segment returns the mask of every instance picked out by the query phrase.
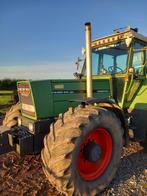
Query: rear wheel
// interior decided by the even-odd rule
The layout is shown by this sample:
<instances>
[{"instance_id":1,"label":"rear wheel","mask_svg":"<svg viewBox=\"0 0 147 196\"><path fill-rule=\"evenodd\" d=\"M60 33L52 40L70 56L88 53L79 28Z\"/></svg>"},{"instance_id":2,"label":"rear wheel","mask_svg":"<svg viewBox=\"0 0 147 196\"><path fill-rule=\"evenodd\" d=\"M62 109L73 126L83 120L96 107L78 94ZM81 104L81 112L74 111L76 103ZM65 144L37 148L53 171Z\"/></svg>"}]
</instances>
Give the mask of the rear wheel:
<instances>
[{"instance_id":1,"label":"rear wheel","mask_svg":"<svg viewBox=\"0 0 147 196\"><path fill-rule=\"evenodd\" d=\"M122 148L123 141L123 130L120 122L115 115L111 112L105 109L93 106L87 106L84 108L77 107L74 111L71 109L58 119L56 123L52 125L50 133L45 137L44 142L44 148L42 151L43 168L45 173L49 180L57 189L59 191L68 195L94 195L100 192L110 183L114 176L118 166L120 160Z\"/></svg>"},{"instance_id":2,"label":"rear wheel","mask_svg":"<svg viewBox=\"0 0 147 196\"><path fill-rule=\"evenodd\" d=\"M19 115L20 117L20 103L16 103L18 104L13 105L8 112L7 112L3 121L3 125L9 127L10 128L16 125L17 125L17 119Z\"/></svg>"}]
</instances>

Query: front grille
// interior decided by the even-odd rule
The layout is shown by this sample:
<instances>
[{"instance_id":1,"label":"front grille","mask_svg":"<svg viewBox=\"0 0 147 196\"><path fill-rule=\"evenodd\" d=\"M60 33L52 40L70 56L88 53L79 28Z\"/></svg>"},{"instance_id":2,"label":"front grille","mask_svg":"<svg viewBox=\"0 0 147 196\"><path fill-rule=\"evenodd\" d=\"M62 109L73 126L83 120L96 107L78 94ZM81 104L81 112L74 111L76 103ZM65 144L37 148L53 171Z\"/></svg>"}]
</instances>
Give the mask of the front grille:
<instances>
[{"instance_id":1,"label":"front grille","mask_svg":"<svg viewBox=\"0 0 147 196\"><path fill-rule=\"evenodd\" d=\"M22 105L22 113L27 115L35 117L35 108L33 104L32 96L31 92L32 94L31 89L29 83L24 83L25 82L21 83L18 83L18 91L19 99Z\"/></svg>"}]
</instances>

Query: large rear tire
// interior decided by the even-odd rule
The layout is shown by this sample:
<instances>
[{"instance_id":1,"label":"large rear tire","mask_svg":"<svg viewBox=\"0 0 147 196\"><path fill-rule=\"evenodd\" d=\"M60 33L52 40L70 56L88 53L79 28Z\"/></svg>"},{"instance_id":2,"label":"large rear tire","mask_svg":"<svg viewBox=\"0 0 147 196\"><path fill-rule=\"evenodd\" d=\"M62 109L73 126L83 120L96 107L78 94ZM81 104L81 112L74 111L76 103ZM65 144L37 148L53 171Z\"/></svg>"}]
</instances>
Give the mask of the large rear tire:
<instances>
[{"instance_id":1,"label":"large rear tire","mask_svg":"<svg viewBox=\"0 0 147 196\"><path fill-rule=\"evenodd\" d=\"M120 120L116 117L114 113L102 108L89 105L84 108L77 107L75 110L71 109L58 119L55 124L52 124L50 133L45 137L44 142L44 148L41 153L43 162L43 169L48 179L53 186L59 191L67 195L95 195L99 193L110 183L114 176L118 167L121 156L122 149L123 143L123 130L121 126Z\"/></svg>"},{"instance_id":2,"label":"large rear tire","mask_svg":"<svg viewBox=\"0 0 147 196\"><path fill-rule=\"evenodd\" d=\"M3 125L9 127L10 128L17 125L17 119L20 115L21 104L20 103L16 103L18 104L13 105L8 112L7 111L5 117L3 121Z\"/></svg>"}]
</instances>

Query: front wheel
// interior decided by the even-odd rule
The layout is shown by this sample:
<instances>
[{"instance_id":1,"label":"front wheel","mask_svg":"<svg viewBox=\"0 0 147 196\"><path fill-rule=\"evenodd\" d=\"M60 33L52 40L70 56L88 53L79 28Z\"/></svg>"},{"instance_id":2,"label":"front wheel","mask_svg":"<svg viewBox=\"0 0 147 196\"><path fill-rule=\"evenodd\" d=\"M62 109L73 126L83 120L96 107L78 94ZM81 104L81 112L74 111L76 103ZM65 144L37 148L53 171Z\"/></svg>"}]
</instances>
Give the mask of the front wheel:
<instances>
[{"instance_id":1,"label":"front wheel","mask_svg":"<svg viewBox=\"0 0 147 196\"><path fill-rule=\"evenodd\" d=\"M18 103L12 106L8 112L7 111L5 117L3 121L3 125L9 127L10 128L17 125L17 119L20 115L21 104L18 102Z\"/></svg>"},{"instance_id":2,"label":"front wheel","mask_svg":"<svg viewBox=\"0 0 147 196\"><path fill-rule=\"evenodd\" d=\"M123 144L123 130L121 126L120 120L116 117L114 113L102 108L89 105L84 108L77 107L75 110L71 109L61 118L52 126L51 131L45 138L44 143L44 148L42 151L42 158L44 166L43 168L47 177L52 184L58 190L63 193L67 195L95 195L102 191L111 181L115 174L121 157L121 153Z\"/></svg>"}]
</instances>

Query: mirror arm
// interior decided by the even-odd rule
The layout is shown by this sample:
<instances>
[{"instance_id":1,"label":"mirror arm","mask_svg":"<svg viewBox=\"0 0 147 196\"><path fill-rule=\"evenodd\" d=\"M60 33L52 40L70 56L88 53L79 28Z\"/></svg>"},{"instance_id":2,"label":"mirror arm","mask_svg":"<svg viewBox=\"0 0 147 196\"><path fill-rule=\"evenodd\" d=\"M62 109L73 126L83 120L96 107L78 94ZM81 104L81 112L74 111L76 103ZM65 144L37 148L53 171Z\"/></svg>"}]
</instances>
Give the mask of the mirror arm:
<instances>
[{"instance_id":1,"label":"mirror arm","mask_svg":"<svg viewBox=\"0 0 147 196\"><path fill-rule=\"evenodd\" d=\"M78 79L81 79L83 75L83 74L75 72L74 74L73 72L74 77Z\"/></svg>"}]
</instances>

